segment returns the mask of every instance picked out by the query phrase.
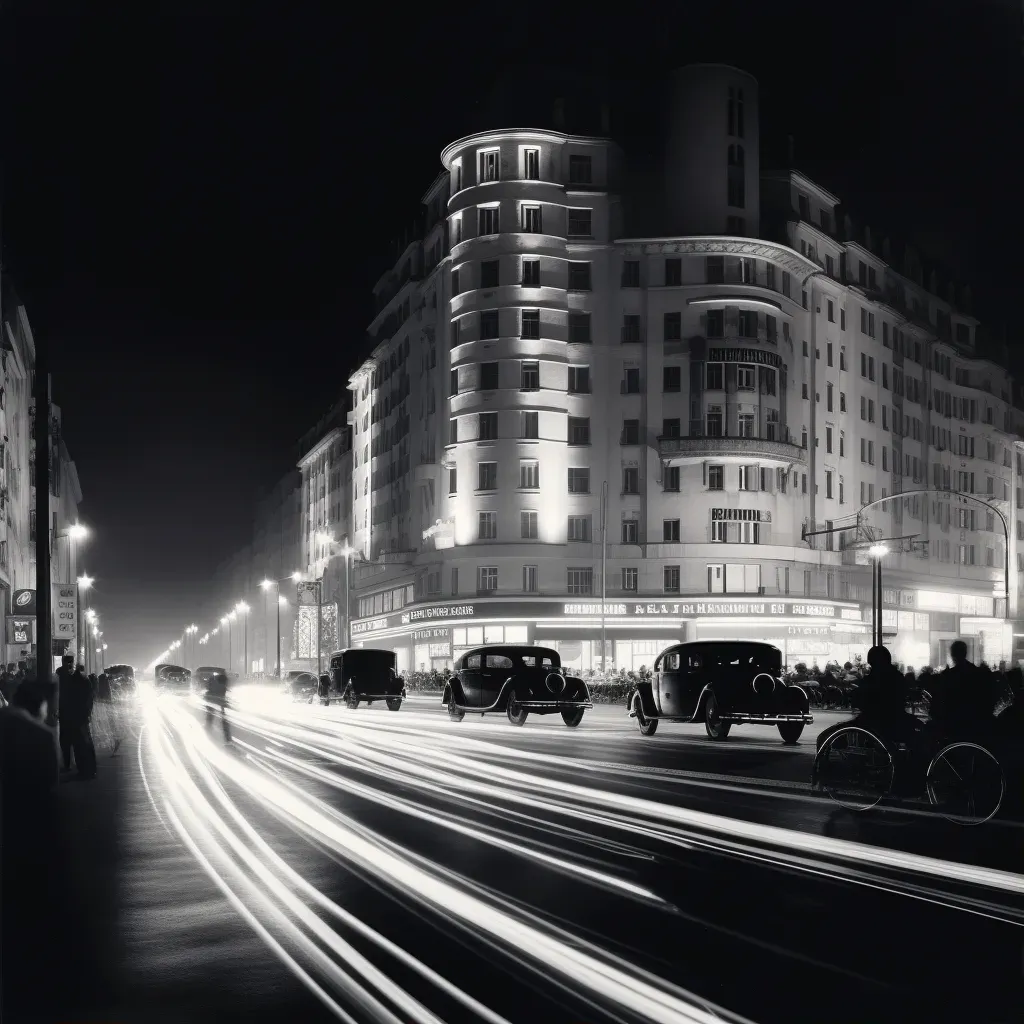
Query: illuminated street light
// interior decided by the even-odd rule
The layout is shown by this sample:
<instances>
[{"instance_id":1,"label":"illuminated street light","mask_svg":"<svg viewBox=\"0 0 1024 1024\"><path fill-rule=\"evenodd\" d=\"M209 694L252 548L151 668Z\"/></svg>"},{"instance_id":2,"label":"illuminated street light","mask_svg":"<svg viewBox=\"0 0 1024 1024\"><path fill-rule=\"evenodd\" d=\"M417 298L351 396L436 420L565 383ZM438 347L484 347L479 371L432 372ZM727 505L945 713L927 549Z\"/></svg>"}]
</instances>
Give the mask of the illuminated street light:
<instances>
[{"instance_id":1,"label":"illuminated street light","mask_svg":"<svg viewBox=\"0 0 1024 1024\"><path fill-rule=\"evenodd\" d=\"M890 552L885 544L873 544L868 550L869 555L873 558L877 559L885 557Z\"/></svg>"},{"instance_id":2,"label":"illuminated street light","mask_svg":"<svg viewBox=\"0 0 1024 1024\"><path fill-rule=\"evenodd\" d=\"M296 583L302 580L302 574L300 571L296 571L291 574L291 580Z\"/></svg>"},{"instance_id":3,"label":"illuminated street light","mask_svg":"<svg viewBox=\"0 0 1024 1024\"><path fill-rule=\"evenodd\" d=\"M93 584L95 580L84 573L83 575L77 578L78 587L82 590L88 590Z\"/></svg>"},{"instance_id":4,"label":"illuminated street light","mask_svg":"<svg viewBox=\"0 0 1024 1024\"><path fill-rule=\"evenodd\" d=\"M86 526L79 523L76 523L68 528L68 536L75 542L85 539L89 532Z\"/></svg>"},{"instance_id":5,"label":"illuminated street light","mask_svg":"<svg viewBox=\"0 0 1024 1024\"><path fill-rule=\"evenodd\" d=\"M873 560L872 573L872 646L882 646L884 641L883 628L883 600L881 566L881 561L890 552L884 543L876 543L869 546L868 553Z\"/></svg>"}]
</instances>

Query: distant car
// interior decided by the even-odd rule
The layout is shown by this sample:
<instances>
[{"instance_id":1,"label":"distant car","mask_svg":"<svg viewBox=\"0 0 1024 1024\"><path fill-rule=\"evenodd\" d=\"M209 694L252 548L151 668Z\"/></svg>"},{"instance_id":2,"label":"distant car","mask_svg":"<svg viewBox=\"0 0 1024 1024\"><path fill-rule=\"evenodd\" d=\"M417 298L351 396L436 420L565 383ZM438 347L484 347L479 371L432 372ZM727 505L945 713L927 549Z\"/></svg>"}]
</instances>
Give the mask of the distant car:
<instances>
[{"instance_id":1,"label":"distant car","mask_svg":"<svg viewBox=\"0 0 1024 1024\"><path fill-rule=\"evenodd\" d=\"M704 722L707 734L713 740L725 740L733 726L739 724L776 725L785 744L796 744L806 724L812 723L807 694L800 686L786 683L782 677L782 651L768 643L740 641L698 641L671 646L656 658L652 678L636 683L628 698L629 716L635 718L642 735L654 735L660 721Z\"/></svg>"},{"instance_id":2,"label":"distant car","mask_svg":"<svg viewBox=\"0 0 1024 1024\"><path fill-rule=\"evenodd\" d=\"M135 675L133 667L128 665L112 665L105 669L108 680L112 688L117 687L126 692L132 692L135 688Z\"/></svg>"},{"instance_id":3,"label":"distant car","mask_svg":"<svg viewBox=\"0 0 1024 1024\"><path fill-rule=\"evenodd\" d=\"M287 693L295 700L306 700L317 693L317 676L313 673L305 671L295 670L289 672L283 683Z\"/></svg>"},{"instance_id":4,"label":"distant car","mask_svg":"<svg viewBox=\"0 0 1024 1024\"><path fill-rule=\"evenodd\" d=\"M505 713L511 725L522 726L531 712L542 715L560 713L565 726L575 727L579 725L586 710L593 707L588 687L582 679L566 674L556 651L541 647L515 646L488 646L467 651L456 661L452 675L445 682L442 698L452 721L461 721L466 714Z\"/></svg>"},{"instance_id":5,"label":"distant car","mask_svg":"<svg viewBox=\"0 0 1024 1024\"><path fill-rule=\"evenodd\" d=\"M199 666L192 675L192 680L193 688L200 692L205 692L211 680L219 675L227 676L227 672L225 668L214 666Z\"/></svg>"},{"instance_id":6,"label":"distant car","mask_svg":"<svg viewBox=\"0 0 1024 1024\"><path fill-rule=\"evenodd\" d=\"M327 698L321 697L321 702L328 704L333 697L340 697L350 709L356 709L362 701L371 704L375 701L384 700L391 711L399 711L406 694L404 678L397 674L397 657L393 651L363 648L353 648L333 653L330 662L331 687Z\"/></svg>"},{"instance_id":7,"label":"distant car","mask_svg":"<svg viewBox=\"0 0 1024 1024\"><path fill-rule=\"evenodd\" d=\"M154 681L158 690L168 692L189 693L191 689L191 671L181 666L163 664L156 666L154 673Z\"/></svg>"}]
</instances>

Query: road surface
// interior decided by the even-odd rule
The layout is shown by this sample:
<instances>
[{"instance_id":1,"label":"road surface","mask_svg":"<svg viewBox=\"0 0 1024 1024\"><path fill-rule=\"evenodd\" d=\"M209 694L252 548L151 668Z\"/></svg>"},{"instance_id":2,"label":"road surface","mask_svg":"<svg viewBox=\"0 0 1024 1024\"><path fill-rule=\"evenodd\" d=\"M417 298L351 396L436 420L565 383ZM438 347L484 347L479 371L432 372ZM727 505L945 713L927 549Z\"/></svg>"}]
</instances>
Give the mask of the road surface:
<instances>
[{"instance_id":1,"label":"road surface","mask_svg":"<svg viewBox=\"0 0 1024 1024\"><path fill-rule=\"evenodd\" d=\"M891 1021L917 1019L993 1022L1018 1020L1024 988L1024 885L1020 832L1008 826L961 830L912 813L853 819L808 791L815 733L835 719L822 714L796 747L784 747L774 729L738 728L725 744L708 741L702 727L664 726L655 737L641 737L622 707L596 707L575 731L548 717L515 729L501 715L450 722L437 697L410 699L399 713L278 702L256 688L236 694L231 744L205 726L200 703L174 697L147 700L134 715L119 808L116 998L106 1019L143 1024L218 1020L657 1021Z\"/></svg>"}]
</instances>

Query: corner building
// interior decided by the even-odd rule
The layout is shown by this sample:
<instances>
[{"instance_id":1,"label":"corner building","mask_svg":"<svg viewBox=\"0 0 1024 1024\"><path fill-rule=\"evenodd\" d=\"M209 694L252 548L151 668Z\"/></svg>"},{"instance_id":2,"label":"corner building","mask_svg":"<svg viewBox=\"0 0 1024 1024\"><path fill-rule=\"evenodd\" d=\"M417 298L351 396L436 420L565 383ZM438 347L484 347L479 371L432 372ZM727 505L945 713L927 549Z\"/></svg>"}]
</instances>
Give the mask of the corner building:
<instances>
[{"instance_id":1,"label":"corner building","mask_svg":"<svg viewBox=\"0 0 1024 1024\"><path fill-rule=\"evenodd\" d=\"M635 237L623 215L623 155L612 140L524 130L488 132L457 140L442 152L444 171L425 198L426 227L379 286L374 355L352 378L356 432L354 642L395 648L403 668L443 667L468 647L485 642L543 642L575 668L600 667L602 626L609 666L637 669L671 641L759 637L779 644L788 662L846 660L870 646L871 588L864 539L897 538L883 564L885 627L897 657L919 666L939 659L941 645L963 632L977 639L976 657L1009 657L1010 632L1002 589L1004 558L1017 569L1014 452L1021 426L1006 373L974 356L976 321L925 288L912 264L903 275L838 225L837 199L796 172L760 175L757 83L743 71L699 65L673 75L659 233ZM934 482L946 494L912 494ZM900 502L870 503L906 491ZM1008 523L1009 549L997 513Z\"/></svg>"}]
</instances>

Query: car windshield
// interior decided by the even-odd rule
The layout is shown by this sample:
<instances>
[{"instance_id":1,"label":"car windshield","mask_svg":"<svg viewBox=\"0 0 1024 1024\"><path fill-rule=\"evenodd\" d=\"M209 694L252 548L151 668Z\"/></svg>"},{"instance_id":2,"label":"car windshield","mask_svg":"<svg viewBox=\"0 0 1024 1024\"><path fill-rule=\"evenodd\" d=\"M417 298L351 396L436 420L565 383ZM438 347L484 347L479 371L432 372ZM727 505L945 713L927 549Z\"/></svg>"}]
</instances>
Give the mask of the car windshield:
<instances>
[{"instance_id":1,"label":"car windshield","mask_svg":"<svg viewBox=\"0 0 1024 1024\"><path fill-rule=\"evenodd\" d=\"M122 665L112 665L105 670L108 677L113 676L133 676L134 672L132 666Z\"/></svg>"}]
</instances>

